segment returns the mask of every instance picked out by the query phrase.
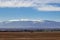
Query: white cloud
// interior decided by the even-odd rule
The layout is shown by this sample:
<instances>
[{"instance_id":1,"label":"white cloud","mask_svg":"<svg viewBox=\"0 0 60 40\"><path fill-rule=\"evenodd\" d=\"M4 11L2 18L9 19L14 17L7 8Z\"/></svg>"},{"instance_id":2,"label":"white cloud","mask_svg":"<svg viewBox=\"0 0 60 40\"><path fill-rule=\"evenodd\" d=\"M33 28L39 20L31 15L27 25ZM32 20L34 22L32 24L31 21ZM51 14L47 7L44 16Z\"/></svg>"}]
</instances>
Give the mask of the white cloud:
<instances>
[{"instance_id":1,"label":"white cloud","mask_svg":"<svg viewBox=\"0 0 60 40\"><path fill-rule=\"evenodd\" d=\"M60 0L0 0L0 7L14 7L12 8L17 7L31 7L35 8L40 11L60 11L60 7L56 7L52 5L53 6L49 5L46 4L50 3L59 3L60 5Z\"/></svg>"},{"instance_id":2,"label":"white cloud","mask_svg":"<svg viewBox=\"0 0 60 40\"><path fill-rule=\"evenodd\" d=\"M37 9L41 11L60 11L60 7L50 6L45 6L43 7L38 7Z\"/></svg>"}]
</instances>

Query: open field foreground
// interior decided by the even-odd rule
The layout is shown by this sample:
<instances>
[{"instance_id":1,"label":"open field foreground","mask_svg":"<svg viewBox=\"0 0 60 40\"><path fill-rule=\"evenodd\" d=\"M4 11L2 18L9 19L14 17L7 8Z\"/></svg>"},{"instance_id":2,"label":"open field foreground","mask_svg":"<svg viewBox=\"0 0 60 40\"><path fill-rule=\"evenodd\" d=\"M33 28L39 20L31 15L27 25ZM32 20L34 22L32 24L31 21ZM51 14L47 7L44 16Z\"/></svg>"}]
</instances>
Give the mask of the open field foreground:
<instances>
[{"instance_id":1,"label":"open field foreground","mask_svg":"<svg viewBox=\"0 0 60 40\"><path fill-rule=\"evenodd\" d=\"M0 40L60 40L60 32L0 32Z\"/></svg>"}]
</instances>

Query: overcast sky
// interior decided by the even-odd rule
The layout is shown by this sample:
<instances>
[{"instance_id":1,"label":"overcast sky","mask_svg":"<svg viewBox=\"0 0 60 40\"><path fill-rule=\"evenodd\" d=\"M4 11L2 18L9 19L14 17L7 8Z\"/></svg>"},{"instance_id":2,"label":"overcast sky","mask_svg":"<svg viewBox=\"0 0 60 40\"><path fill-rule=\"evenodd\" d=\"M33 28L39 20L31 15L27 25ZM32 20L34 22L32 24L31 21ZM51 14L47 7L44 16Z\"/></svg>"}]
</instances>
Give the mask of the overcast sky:
<instances>
[{"instance_id":1,"label":"overcast sky","mask_svg":"<svg viewBox=\"0 0 60 40\"><path fill-rule=\"evenodd\" d=\"M60 0L0 0L0 21L4 21L14 19L23 19L21 18L26 19L24 18L29 19L38 19L49 20L56 21L60 21Z\"/></svg>"}]
</instances>

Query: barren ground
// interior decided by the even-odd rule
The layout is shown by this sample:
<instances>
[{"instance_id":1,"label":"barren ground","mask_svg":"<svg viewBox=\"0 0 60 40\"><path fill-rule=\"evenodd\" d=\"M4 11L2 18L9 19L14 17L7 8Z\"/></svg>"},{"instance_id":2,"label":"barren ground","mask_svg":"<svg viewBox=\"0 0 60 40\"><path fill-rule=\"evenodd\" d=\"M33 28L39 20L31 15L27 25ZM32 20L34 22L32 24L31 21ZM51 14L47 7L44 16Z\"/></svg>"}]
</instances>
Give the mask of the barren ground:
<instances>
[{"instance_id":1,"label":"barren ground","mask_svg":"<svg viewBox=\"0 0 60 40\"><path fill-rule=\"evenodd\" d=\"M0 40L60 40L60 32L0 32Z\"/></svg>"}]
</instances>

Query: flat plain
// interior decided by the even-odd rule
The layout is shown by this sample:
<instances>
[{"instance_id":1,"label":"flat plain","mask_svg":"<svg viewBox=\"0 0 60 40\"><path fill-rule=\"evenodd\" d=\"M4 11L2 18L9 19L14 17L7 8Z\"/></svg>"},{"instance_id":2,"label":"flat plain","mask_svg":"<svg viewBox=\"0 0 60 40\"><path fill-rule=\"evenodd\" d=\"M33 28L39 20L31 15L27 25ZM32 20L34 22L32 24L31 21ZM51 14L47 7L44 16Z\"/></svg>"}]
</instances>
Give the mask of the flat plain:
<instances>
[{"instance_id":1,"label":"flat plain","mask_svg":"<svg viewBox=\"0 0 60 40\"><path fill-rule=\"evenodd\" d=\"M0 40L60 40L60 32L0 32Z\"/></svg>"}]
</instances>

